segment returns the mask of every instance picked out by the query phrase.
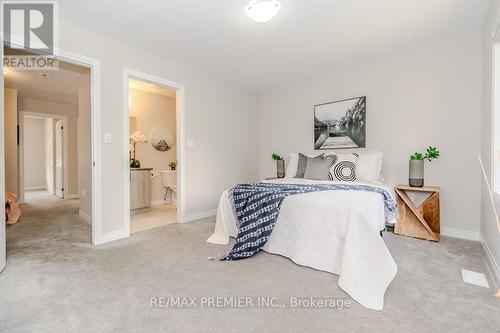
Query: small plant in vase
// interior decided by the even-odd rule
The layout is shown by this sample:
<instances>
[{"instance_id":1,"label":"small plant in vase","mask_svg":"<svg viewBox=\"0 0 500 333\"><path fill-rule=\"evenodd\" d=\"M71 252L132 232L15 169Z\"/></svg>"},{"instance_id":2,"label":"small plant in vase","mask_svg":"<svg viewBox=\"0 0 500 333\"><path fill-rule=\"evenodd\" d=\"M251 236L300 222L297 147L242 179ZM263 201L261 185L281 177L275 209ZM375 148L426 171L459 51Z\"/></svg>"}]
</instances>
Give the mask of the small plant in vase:
<instances>
[{"instance_id":1,"label":"small plant in vase","mask_svg":"<svg viewBox=\"0 0 500 333\"><path fill-rule=\"evenodd\" d=\"M284 178L285 176L285 165L283 157L275 153L272 154L272 159L276 161L277 165L277 177L280 178Z\"/></svg>"},{"instance_id":2,"label":"small plant in vase","mask_svg":"<svg viewBox=\"0 0 500 333\"><path fill-rule=\"evenodd\" d=\"M131 159L130 162L130 167L133 168L140 168L141 165L139 160L135 159Z\"/></svg>"},{"instance_id":3,"label":"small plant in vase","mask_svg":"<svg viewBox=\"0 0 500 333\"><path fill-rule=\"evenodd\" d=\"M414 154L410 156L409 167L409 185L415 187L424 187L424 161L427 160L430 162L435 159L439 158L440 154L439 150L435 147L429 146L424 154L419 152L415 152Z\"/></svg>"},{"instance_id":4,"label":"small plant in vase","mask_svg":"<svg viewBox=\"0 0 500 333\"><path fill-rule=\"evenodd\" d=\"M167 165L172 169L170 170L175 171L176 169L177 163L176 161L172 161Z\"/></svg>"}]
</instances>

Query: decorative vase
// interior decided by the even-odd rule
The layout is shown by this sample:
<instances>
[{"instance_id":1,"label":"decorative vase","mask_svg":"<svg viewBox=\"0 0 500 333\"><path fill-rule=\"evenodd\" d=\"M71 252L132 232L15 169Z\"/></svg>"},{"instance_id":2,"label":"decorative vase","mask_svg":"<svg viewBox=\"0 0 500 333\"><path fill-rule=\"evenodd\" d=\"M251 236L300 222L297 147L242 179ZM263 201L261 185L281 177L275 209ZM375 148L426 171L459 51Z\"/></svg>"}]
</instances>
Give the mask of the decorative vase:
<instances>
[{"instance_id":1,"label":"decorative vase","mask_svg":"<svg viewBox=\"0 0 500 333\"><path fill-rule=\"evenodd\" d=\"M280 178L284 178L285 176L285 164L284 160L277 160L277 177Z\"/></svg>"},{"instance_id":2,"label":"decorative vase","mask_svg":"<svg viewBox=\"0 0 500 333\"><path fill-rule=\"evenodd\" d=\"M409 163L409 185L413 187L423 187L424 185L424 160L410 160Z\"/></svg>"}]
</instances>

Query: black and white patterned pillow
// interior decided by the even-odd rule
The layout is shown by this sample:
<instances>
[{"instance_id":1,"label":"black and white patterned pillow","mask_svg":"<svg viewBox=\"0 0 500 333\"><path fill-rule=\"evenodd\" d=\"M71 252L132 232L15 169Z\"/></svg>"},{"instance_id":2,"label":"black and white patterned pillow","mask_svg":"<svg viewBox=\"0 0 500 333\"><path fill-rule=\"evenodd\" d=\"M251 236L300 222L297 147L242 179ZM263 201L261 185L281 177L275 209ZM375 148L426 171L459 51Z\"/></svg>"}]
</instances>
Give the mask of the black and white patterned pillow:
<instances>
[{"instance_id":1,"label":"black and white patterned pillow","mask_svg":"<svg viewBox=\"0 0 500 333\"><path fill-rule=\"evenodd\" d=\"M356 171L357 161L360 155L356 153L351 153L349 154L338 154L326 155L324 159L333 159L333 163L330 169L329 175L329 179L332 180L348 182L353 182L357 180Z\"/></svg>"}]
</instances>

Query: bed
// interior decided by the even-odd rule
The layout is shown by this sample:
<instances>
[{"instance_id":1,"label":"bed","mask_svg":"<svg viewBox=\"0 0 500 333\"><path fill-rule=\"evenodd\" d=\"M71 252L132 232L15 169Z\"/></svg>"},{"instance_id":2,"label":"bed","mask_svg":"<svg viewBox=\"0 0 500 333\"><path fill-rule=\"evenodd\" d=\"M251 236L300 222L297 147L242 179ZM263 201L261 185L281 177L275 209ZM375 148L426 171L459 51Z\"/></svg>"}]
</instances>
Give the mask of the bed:
<instances>
[{"instance_id":1,"label":"bed","mask_svg":"<svg viewBox=\"0 0 500 333\"><path fill-rule=\"evenodd\" d=\"M289 196L282 203L274 229L267 242L261 249L267 252L284 256L298 264L339 275L338 286L364 307L376 310L382 310L384 305L384 293L397 273L397 266L379 232L385 228L386 220L386 213L384 209L384 201L379 193L363 191L320 191ZM231 237L238 237L238 226L235 217L229 191L225 191L221 196L218 207L215 230L208 242L216 244L228 244ZM272 180L266 182L290 184L334 184L339 182L333 181L285 178L280 180ZM358 181L353 184L367 185L385 190L393 195L391 188L377 181Z\"/></svg>"}]
</instances>

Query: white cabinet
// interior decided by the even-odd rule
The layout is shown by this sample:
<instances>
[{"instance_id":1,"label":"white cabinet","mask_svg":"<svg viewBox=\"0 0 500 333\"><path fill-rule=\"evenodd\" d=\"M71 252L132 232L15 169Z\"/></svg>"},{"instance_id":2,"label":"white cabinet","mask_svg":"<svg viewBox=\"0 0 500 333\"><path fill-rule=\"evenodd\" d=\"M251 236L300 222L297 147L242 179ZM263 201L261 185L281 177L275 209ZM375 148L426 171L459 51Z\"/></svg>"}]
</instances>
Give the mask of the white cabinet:
<instances>
[{"instance_id":1,"label":"white cabinet","mask_svg":"<svg viewBox=\"0 0 500 333\"><path fill-rule=\"evenodd\" d=\"M130 209L136 209L150 207L151 205L151 174L152 168L130 168Z\"/></svg>"}]
</instances>

